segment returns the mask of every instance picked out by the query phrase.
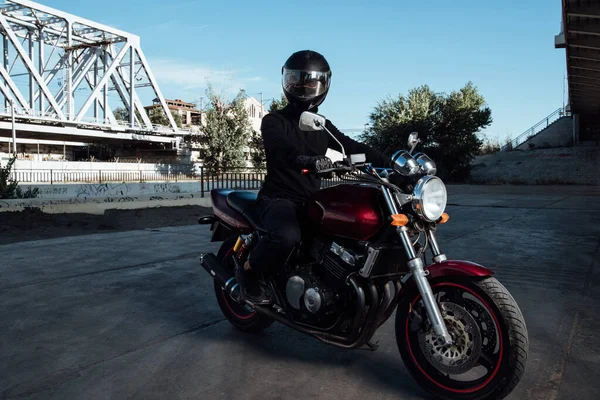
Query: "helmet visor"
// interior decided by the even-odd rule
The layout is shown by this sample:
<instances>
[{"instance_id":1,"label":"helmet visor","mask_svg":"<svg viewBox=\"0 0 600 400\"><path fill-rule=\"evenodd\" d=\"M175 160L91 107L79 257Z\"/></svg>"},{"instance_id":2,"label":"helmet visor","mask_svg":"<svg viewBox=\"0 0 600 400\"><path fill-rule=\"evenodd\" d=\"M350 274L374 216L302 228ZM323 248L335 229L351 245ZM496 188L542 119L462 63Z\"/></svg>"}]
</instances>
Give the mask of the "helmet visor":
<instances>
[{"instance_id":1,"label":"helmet visor","mask_svg":"<svg viewBox=\"0 0 600 400\"><path fill-rule=\"evenodd\" d=\"M283 86L286 91L300 99L311 99L324 93L329 89L331 72L308 71L288 69L284 68L282 80L283 80Z\"/></svg>"}]
</instances>

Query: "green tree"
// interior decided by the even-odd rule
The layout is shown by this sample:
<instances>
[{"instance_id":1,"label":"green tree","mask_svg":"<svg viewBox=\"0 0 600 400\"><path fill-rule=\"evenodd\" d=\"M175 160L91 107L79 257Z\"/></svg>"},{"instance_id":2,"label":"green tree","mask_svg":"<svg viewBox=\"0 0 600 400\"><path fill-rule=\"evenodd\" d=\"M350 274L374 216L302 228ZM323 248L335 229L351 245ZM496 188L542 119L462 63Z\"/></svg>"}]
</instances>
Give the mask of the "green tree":
<instances>
[{"instance_id":1,"label":"green tree","mask_svg":"<svg viewBox=\"0 0 600 400\"><path fill-rule=\"evenodd\" d=\"M114 110L113 111L113 116L114 114L116 120L123 121L128 121L129 117L127 116L129 115L126 109L122 107L119 107Z\"/></svg>"},{"instance_id":2,"label":"green tree","mask_svg":"<svg viewBox=\"0 0 600 400\"><path fill-rule=\"evenodd\" d=\"M162 109L158 107L154 107L156 108L151 109L148 116L152 124L154 124L166 126L170 126L170 123L166 115ZM123 107L119 107L112 111L116 119L122 121L129 121L129 114L127 110ZM171 111L170 111L177 126L180 128L182 127L182 121L181 114ZM141 115L137 109L136 111L136 116L139 122L143 121Z\"/></svg>"},{"instance_id":3,"label":"green tree","mask_svg":"<svg viewBox=\"0 0 600 400\"><path fill-rule=\"evenodd\" d=\"M207 96L209 100L205 114L205 124L202 135L194 135L193 140L204 146L204 166L211 171L222 171L245 166L244 148L249 144L251 125L245 107L245 96L241 90L232 101L228 102L214 92L210 85L207 90Z\"/></svg>"},{"instance_id":4,"label":"green tree","mask_svg":"<svg viewBox=\"0 0 600 400\"><path fill-rule=\"evenodd\" d=\"M253 166L258 169L263 170L266 166L266 155L262 138L261 134L253 130L250 140L249 145L251 152L251 158Z\"/></svg>"},{"instance_id":5,"label":"green tree","mask_svg":"<svg viewBox=\"0 0 600 400\"><path fill-rule=\"evenodd\" d=\"M388 154L398 149L406 148L406 142L410 132L418 131L422 143L420 149L432 157L438 166L438 175L445 179L461 181L469 177L471 162L480 149L482 141L478 136L479 131L492 123L491 110L486 106L485 99L469 81L464 87L449 94L435 93L426 85L411 89L407 96L400 95L395 99L388 98L377 105L370 116L371 126L363 133L362 138L366 143Z\"/></svg>"},{"instance_id":6,"label":"green tree","mask_svg":"<svg viewBox=\"0 0 600 400\"><path fill-rule=\"evenodd\" d=\"M156 107L151 109L149 113L149 118L153 125L154 124L166 126L171 126L167 116L162 109L162 108ZM174 113L171 109L170 111L172 116L177 126L180 128L182 127L182 119L180 113Z\"/></svg>"},{"instance_id":7,"label":"green tree","mask_svg":"<svg viewBox=\"0 0 600 400\"><path fill-rule=\"evenodd\" d=\"M282 109L283 108L288 105L288 101L282 93L280 100L274 99L271 104L269 110L269 112L271 112Z\"/></svg>"},{"instance_id":8,"label":"green tree","mask_svg":"<svg viewBox=\"0 0 600 400\"><path fill-rule=\"evenodd\" d=\"M29 188L27 191L23 192L21 188L18 186L18 182L10 178L11 171L15 161L16 161L16 157L14 155L7 163L6 167L2 167L0 164L0 199L27 198L33 198L37 197L39 190L38 188L33 189Z\"/></svg>"},{"instance_id":9,"label":"green tree","mask_svg":"<svg viewBox=\"0 0 600 400\"><path fill-rule=\"evenodd\" d=\"M128 110L127 110L123 107L119 107L113 110L113 116L114 114L116 120L121 121L129 122L129 115ZM138 121L142 121L141 115L137 109L136 108L135 113L136 117Z\"/></svg>"}]
</instances>

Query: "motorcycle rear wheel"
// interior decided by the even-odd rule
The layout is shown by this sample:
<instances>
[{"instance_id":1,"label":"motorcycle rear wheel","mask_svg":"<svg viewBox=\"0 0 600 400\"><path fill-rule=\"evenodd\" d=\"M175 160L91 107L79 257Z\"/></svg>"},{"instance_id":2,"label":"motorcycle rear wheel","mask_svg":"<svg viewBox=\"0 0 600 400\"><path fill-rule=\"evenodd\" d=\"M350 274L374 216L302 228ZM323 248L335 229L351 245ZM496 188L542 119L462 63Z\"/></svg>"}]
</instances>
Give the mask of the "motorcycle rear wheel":
<instances>
[{"instance_id":1,"label":"motorcycle rear wheel","mask_svg":"<svg viewBox=\"0 0 600 400\"><path fill-rule=\"evenodd\" d=\"M220 308L223 314L230 323L236 328L242 331L258 334L271 325L274 321L263 315L258 313L253 309L246 305L238 304L215 280L214 285L215 294ZM233 272L234 266L232 261L229 256L233 252L233 248L238 236L232 236L223 242L216 257L228 268Z\"/></svg>"},{"instance_id":2,"label":"motorcycle rear wheel","mask_svg":"<svg viewBox=\"0 0 600 400\"><path fill-rule=\"evenodd\" d=\"M409 289L398 307L396 315L396 338L399 351L408 370L422 388L439 398L457 400L502 399L512 392L523 376L529 350L527 329L524 318L515 300L505 287L495 278L442 277L430 281L434 295L439 303L443 303L446 309L444 319L457 344L450 348L440 345L432 334L419 292L414 288ZM473 377L482 374L479 378Z\"/></svg>"}]
</instances>

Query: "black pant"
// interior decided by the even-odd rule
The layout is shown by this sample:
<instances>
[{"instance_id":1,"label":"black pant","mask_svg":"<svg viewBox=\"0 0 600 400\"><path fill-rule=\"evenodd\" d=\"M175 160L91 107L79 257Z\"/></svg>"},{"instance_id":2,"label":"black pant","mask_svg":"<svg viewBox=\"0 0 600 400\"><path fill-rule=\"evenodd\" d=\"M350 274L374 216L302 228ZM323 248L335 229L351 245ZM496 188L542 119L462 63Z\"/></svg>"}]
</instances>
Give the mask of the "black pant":
<instances>
[{"instance_id":1,"label":"black pant","mask_svg":"<svg viewBox=\"0 0 600 400\"><path fill-rule=\"evenodd\" d=\"M275 267L282 266L291 252L301 241L301 231L299 219L300 205L289 200L277 198L272 198L265 196L261 196L258 200L257 205L262 224L268 233L263 235L250 255L250 265L253 271L259 273L263 273L270 267Z\"/></svg>"}]
</instances>

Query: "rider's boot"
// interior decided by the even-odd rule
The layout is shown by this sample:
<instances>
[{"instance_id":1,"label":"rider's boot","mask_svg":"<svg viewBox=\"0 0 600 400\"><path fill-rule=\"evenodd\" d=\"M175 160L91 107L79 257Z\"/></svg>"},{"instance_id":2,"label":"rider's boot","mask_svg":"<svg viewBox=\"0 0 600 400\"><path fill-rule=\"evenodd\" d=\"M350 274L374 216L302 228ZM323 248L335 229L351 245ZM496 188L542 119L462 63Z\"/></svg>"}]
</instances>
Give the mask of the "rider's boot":
<instances>
[{"instance_id":1,"label":"rider's boot","mask_svg":"<svg viewBox=\"0 0 600 400\"><path fill-rule=\"evenodd\" d=\"M260 284L259 280L259 276L250 269L247 261L244 267L238 264L235 271L235 278L241 290L242 297L255 305L264 305L270 302L267 295Z\"/></svg>"}]
</instances>

